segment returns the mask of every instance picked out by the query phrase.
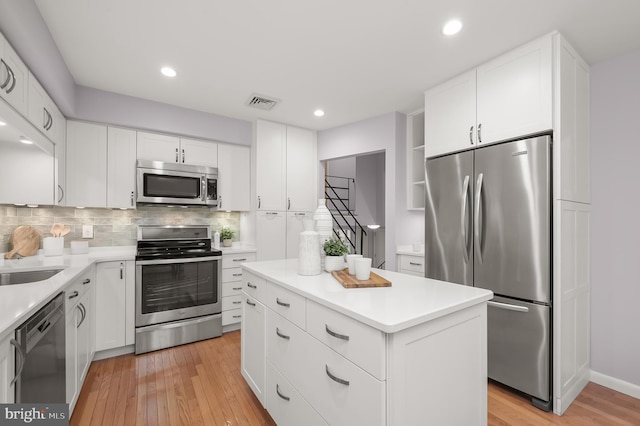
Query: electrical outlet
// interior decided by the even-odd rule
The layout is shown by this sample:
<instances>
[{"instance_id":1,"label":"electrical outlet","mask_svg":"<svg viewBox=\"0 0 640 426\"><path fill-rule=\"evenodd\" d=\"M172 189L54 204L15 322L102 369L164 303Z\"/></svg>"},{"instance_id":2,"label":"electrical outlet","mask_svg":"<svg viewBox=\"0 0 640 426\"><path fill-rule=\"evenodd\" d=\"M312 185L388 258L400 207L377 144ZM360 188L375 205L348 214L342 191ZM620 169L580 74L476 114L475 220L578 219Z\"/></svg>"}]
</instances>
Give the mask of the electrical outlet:
<instances>
[{"instance_id":1,"label":"electrical outlet","mask_svg":"<svg viewBox=\"0 0 640 426\"><path fill-rule=\"evenodd\" d=\"M82 238L87 238L91 239L94 237L93 226L94 225L83 225L82 228Z\"/></svg>"}]
</instances>

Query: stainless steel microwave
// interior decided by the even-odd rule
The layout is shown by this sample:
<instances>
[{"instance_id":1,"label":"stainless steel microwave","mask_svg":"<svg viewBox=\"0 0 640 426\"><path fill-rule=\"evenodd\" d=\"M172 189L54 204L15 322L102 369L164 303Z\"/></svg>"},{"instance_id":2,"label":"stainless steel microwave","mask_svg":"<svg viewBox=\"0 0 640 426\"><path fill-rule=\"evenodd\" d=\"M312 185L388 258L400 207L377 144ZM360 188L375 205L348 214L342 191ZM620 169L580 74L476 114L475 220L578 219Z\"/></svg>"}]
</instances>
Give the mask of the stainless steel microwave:
<instances>
[{"instance_id":1,"label":"stainless steel microwave","mask_svg":"<svg viewBox=\"0 0 640 426\"><path fill-rule=\"evenodd\" d=\"M155 204L218 207L218 202L217 186L218 182L218 169L209 167L188 165L145 160L137 160L137 204Z\"/></svg>"}]
</instances>

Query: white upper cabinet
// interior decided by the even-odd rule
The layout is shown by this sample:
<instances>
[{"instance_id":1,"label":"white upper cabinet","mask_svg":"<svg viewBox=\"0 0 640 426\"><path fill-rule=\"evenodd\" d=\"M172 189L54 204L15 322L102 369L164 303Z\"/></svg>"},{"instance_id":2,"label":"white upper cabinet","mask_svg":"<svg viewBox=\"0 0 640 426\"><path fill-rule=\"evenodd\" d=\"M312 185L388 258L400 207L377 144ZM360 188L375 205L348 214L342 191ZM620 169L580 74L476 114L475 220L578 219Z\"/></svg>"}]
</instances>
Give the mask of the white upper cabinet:
<instances>
[{"instance_id":1,"label":"white upper cabinet","mask_svg":"<svg viewBox=\"0 0 640 426\"><path fill-rule=\"evenodd\" d=\"M144 132L137 132L137 158L141 159L173 163L217 167L218 163L218 151L216 143L207 141L182 138L168 135Z\"/></svg>"},{"instance_id":2,"label":"white upper cabinet","mask_svg":"<svg viewBox=\"0 0 640 426\"><path fill-rule=\"evenodd\" d=\"M474 147L476 142L476 74L474 70L457 77L426 92L425 97L425 156L430 157L440 155L445 153L458 151Z\"/></svg>"},{"instance_id":3,"label":"white upper cabinet","mask_svg":"<svg viewBox=\"0 0 640 426\"><path fill-rule=\"evenodd\" d=\"M107 133L108 138L107 141L108 150L107 157L107 206L114 208L135 208L136 160L136 131L113 127L109 127Z\"/></svg>"},{"instance_id":4,"label":"white upper cabinet","mask_svg":"<svg viewBox=\"0 0 640 426\"><path fill-rule=\"evenodd\" d=\"M28 119L35 125L38 130L44 134L57 145L64 143L66 123L64 116L60 112L55 104L33 74L29 73L28 78L29 83L28 92Z\"/></svg>"},{"instance_id":5,"label":"white upper cabinet","mask_svg":"<svg viewBox=\"0 0 640 426\"><path fill-rule=\"evenodd\" d=\"M66 205L77 207L106 207L107 197L107 126L73 121L67 121L67 147L66 151L67 161L66 180L67 184Z\"/></svg>"},{"instance_id":6,"label":"white upper cabinet","mask_svg":"<svg viewBox=\"0 0 640 426\"><path fill-rule=\"evenodd\" d=\"M553 37L549 35L524 45L451 80L425 92L425 156L431 157L472 148L481 145L551 130L553 125L552 90L553 53L552 44Z\"/></svg>"},{"instance_id":7,"label":"white upper cabinet","mask_svg":"<svg viewBox=\"0 0 640 426\"><path fill-rule=\"evenodd\" d=\"M250 179L251 175L250 168L250 148L245 146L226 144L218 144L218 206L219 210L243 211L250 211Z\"/></svg>"},{"instance_id":8,"label":"white upper cabinet","mask_svg":"<svg viewBox=\"0 0 640 426\"><path fill-rule=\"evenodd\" d=\"M26 66L2 34L0 34L0 97L4 99L21 114L26 117L28 114L28 76L29 72Z\"/></svg>"},{"instance_id":9,"label":"white upper cabinet","mask_svg":"<svg viewBox=\"0 0 640 426\"><path fill-rule=\"evenodd\" d=\"M317 202L316 189L317 173L317 152L315 135L313 131L260 120L257 122L256 163L258 210L295 211L314 211Z\"/></svg>"}]
</instances>

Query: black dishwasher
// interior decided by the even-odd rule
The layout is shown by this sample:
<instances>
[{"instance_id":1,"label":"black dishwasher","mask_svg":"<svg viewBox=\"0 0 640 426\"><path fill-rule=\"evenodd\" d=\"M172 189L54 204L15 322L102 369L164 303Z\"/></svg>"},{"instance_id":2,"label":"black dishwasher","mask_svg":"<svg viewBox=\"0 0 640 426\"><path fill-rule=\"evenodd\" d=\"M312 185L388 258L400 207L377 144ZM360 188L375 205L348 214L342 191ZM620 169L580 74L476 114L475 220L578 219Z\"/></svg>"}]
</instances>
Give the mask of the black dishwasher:
<instances>
[{"instance_id":1,"label":"black dishwasher","mask_svg":"<svg viewBox=\"0 0 640 426\"><path fill-rule=\"evenodd\" d=\"M15 379L15 403L66 403L66 361L64 293L60 293L36 313L16 329L16 340L11 342L16 348L15 366L16 372Z\"/></svg>"}]
</instances>

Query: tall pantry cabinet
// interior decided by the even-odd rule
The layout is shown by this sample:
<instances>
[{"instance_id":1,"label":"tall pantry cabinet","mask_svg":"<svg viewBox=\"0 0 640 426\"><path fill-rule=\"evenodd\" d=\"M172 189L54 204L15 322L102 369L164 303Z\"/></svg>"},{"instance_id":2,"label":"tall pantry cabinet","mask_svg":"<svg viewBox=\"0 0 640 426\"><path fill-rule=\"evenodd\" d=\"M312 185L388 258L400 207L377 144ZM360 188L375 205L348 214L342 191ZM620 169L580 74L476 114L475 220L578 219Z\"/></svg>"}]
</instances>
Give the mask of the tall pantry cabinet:
<instances>
[{"instance_id":1,"label":"tall pantry cabinet","mask_svg":"<svg viewBox=\"0 0 640 426\"><path fill-rule=\"evenodd\" d=\"M257 199L256 238L257 260L265 260L297 257L297 236L302 229L302 219L311 218L317 202L317 159L316 136L313 131L262 120L256 122L256 191Z\"/></svg>"}]
</instances>

